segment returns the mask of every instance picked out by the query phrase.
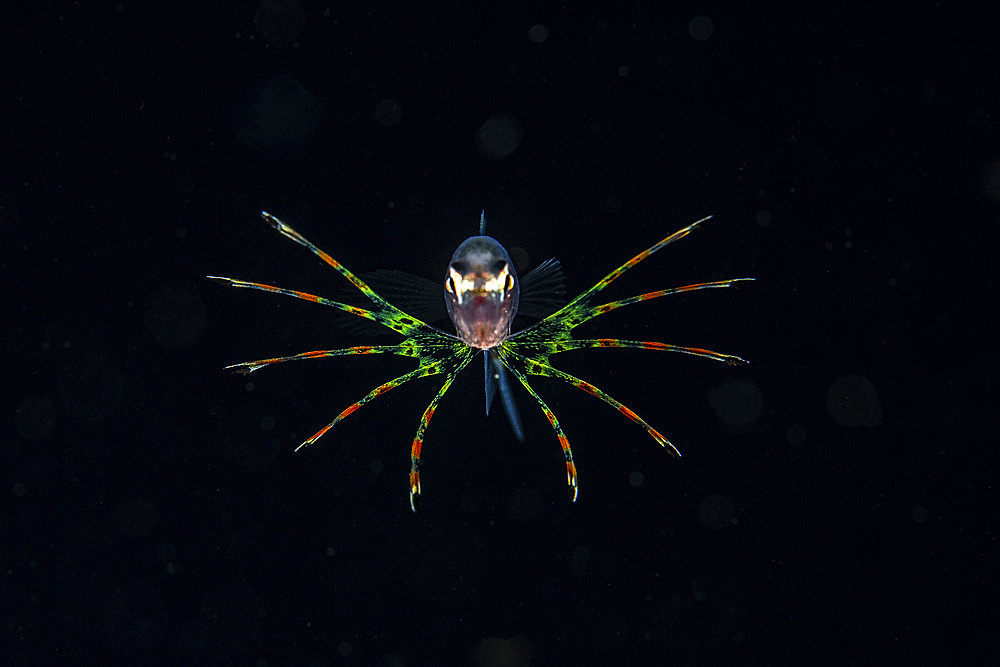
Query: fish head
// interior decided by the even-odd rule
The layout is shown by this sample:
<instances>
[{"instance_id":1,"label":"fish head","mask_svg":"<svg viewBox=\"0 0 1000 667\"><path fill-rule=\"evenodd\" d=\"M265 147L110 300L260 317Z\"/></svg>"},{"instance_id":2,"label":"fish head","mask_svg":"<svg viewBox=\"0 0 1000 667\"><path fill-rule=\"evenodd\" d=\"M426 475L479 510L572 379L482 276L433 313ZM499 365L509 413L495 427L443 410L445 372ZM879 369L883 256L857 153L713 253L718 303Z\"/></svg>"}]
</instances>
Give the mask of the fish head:
<instances>
[{"instance_id":1,"label":"fish head","mask_svg":"<svg viewBox=\"0 0 1000 667\"><path fill-rule=\"evenodd\" d=\"M516 272L508 253L498 241L488 236L473 236L464 241L453 253L444 285L445 299L450 318L455 326L457 334L466 344L479 349L488 349L498 345L509 336L512 322L517 310L519 295L519 286Z\"/></svg>"}]
</instances>

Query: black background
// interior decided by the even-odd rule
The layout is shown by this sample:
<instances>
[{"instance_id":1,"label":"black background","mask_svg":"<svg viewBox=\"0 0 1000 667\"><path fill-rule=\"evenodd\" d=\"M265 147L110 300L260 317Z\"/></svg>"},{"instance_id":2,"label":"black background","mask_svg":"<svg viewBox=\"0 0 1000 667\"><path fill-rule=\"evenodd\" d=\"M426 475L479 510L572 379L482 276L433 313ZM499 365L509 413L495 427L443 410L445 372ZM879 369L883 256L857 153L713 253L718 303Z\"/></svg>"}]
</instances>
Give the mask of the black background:
<instances>
[{"instance_id":1,"label":"black background","mask_svg":"<svg viewBox=\"0 0 1000 667\"><path fill-rule=\"evenodd\" d=\"M0 208L3 296L0 582L3 663L88 662L411 665L600 664L947 662L985 659L997 643L994 355L988 353L995 302L1000 156L994 39L985 18L922 2L903 11L629 2L555 9L460 3L404 9L267 1L259 3L46 5L6 19ZM493 234L528 268L553 255L563 261L569 293L580 292L645 246L707 214L713 222L633 269L608 291L610 298L723 277L757 277L739 289L693 293L633 306L586 325L591 335L658 340L741 355L753 364L736 369L698 358L625 350L592 350L557 357L560 366L610 391L674 441L686 456L675 462L635 425L572 386L537 381L573 443L580 474L580 501L568 503L558 443L529 396L517 390L528 438L519 445L498 413L484 418L478 363L446 395L426 435L423 510L414 516L406 502L410 439L440 379L418 381L371 402L304 452L293 448L370 388L412 367L402 358L352 357L277 366L244 378L226 373L225 364L362 342L327 308L267 294L227 289L202 278L222 274L336 297L346 281L259 220L260 209L272 211L356 272L395 267L439 281L453 248L475 231L483 207Z\"/></svg>"}]
</instances>

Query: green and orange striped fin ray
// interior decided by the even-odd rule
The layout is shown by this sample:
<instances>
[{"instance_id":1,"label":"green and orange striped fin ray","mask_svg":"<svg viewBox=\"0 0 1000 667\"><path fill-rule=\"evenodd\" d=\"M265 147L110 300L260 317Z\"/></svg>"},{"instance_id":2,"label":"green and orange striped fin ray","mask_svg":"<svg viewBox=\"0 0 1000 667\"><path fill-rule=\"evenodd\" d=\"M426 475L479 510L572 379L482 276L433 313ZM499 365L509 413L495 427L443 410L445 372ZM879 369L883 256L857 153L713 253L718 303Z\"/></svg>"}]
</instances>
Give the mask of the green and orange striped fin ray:
<instances>
[{"instance_id":1,"label":"green and orange striped fin ray","mask_svg":"<svg viewBox=\"0 0 1000 667\"><path fill-rule=\"evenodd\" d=\"M343 419L371 400L388 392L414 379L442 374L447 374L446 384L432 402L431 407L435 406L455 377L469 362L475 354L473 350L457 341L446 341L433 346L421 345L408 339L402 345L394 346L400 350L394 353L418 358L419 364L417 368L378 386L363 397L343 410L335 419L297 447L295 452L313 443ZM419 436L426 427L426 423L423 419L417 432ZM322 355L313 356L293 355L302 358L322 358ZM387 349L382 352L392 351Z\"/></svg>"},{"instance_id":2,"label":"green and orange striped fin ray","mask_svg":"<svg viewBox=\"0 0 1000 667\"><path fill-rule=\"evenodd\" d=\"M637 341L633 340L600 338L602 339L574 339L560 341L555 345L556 349L545 355L576 349L595 348L624 348L674 352L707 358L734 366L747 365L749 362L737 356L720 353L706 349L673 345L654 341ZM533 357L537 361L541 360Z\"/></svg>"},{"instance_id":3,"label":"green and orange striped fin ray","mask_svg":"<svg viewBox=\"0 0 1000 667\"><path fill-rule=\"evenodd\" d=\"M421 461L422 446L426 430L438 404L452 384L455 378L465 367L475 355L471 353L471 348L466 347L468 353L456 364L449 370L444 383L423 413L411 447L410 498L411 510L417 512L419 504L421 491L419 469Z\"/></svg>"},{"instance_id":4,"label":"green and orange striped fin ray","mask_svg":"<svg viewBox=\"0 0 1000 667\"><path fill-rule=\"evenodd\" d=\"M737 278L726 280L694 284L680 287L659 290L607 303L598 306L579 308L567 316L564 322L567 327L573 328L595 317L619 308L661 297L675 294L707 289L715 289L732 287L741 282L753 281L755 278Z\"/></svg>"},{"instance_id":5,"label":"green and orange striped fin ray","mask_svg":"<svg viewBox=\"0 0 1000 667\"><path fill-rule=\"evenodd\" d=\"M335 301L305 292L273 286L263 283L259 283L219 276L205 276L221 284L231 287L251 289L289 296L334 308L365 319L375 322L404 335L417 331L435 330L432 327L396 308L386 309L380 306L375 309L367 309ZM449 335L442 332L438 332L444 335Z\"/></svg>"},{"instance_id":6,"label":"green and orange striped fin ray","mask_svg":"<svg viewBox=\"0 0 1000 667\"><path fill-rule=\"evenodd\" d=\"M391 346L356 346L348 348L329 350L317 350L288 356L244 362L227 366L225 368L241 374L248 374L266 366L289 361L324 358L339 356L377 354L393 354L410 357L417 356L416 350L411 346L393 345Z\"/></svg>"},{"instance_id":7,"label":"green and orange striped fin ray","mask_svg":"<svg viewBox=\"0 0 1000 667\"><path fill-rule=\"evenodd\" d=\"M437 331L432 327L391 304L343 265L309 241L291 227L276 217L266 212L262 212L263 219L278 232L306 248L339 273L375 305L371 310L327 299L304 292L220 276L206 276L226 286L251 289L286 295L331 307L380 324L400 333L406 335L416 331ZM449 336L444 332L439 332L442 336Z\"/></svg>"},{"instance_id":8,"label":"green and orange striped fin ray","mask_svg":"<svg viewBox=\"0 0 1000 667\"><path fill-rule=\"evenodd\" d=\"M350 282L386 314L393 314L403 318L413 320L412 326L416 327L422 323L390 303L378 294L346 267L309 241L291 227L276 217L262 210L261 215L268 224L284 236L307 248L324 262L333 268Z\"/></svg>"},{"instance_id":9,"label":"green and orange striped fin ray","mask_svg":"<svg viewBox=\"0 0 1000 667\"><path fill-rule=\"evenodd\" d=\"M672 443L629 408L594 385L581 379L557 369L547 363L523 358L527 374L557 378L603 401L631 420L644 428L654 440L666 449L676 458L681 458L681 453ZM517 353L511 353L515 358Z\"/></svg>"},{"instance_id":10,"label":"green and orange striped fin ray","mask_svg":"<svg viewBox=\"0 0 1000 667\"><path fill-rule=\"evenodd\" d=\"M563 453L572 502L576 502L578 495L578 486L577 473L570 443L554 413L527 380L527 373L512 362L516 361L527 368L526 361L523 357L514 353L507 347L501 346L498 350L498 355L505 367L513 374L536 401L540 407L556 435Z\"/></svg>"},{"instance_id":11,"label":"green and orange striped fin ray","mask_svg":"<svg viewBox=\"0 0 1000 667\"><path fill-rule=\"evenodd\" d=\"M415 378L436 374L438 370L431 368L420 367L412 371L397 377L373 389L361 399L353 403L343 410L336 418L298 446L295 452L315 442L334 426L342 420L373 399L398 387Z\"/></svg>"},{"instance_id":12,"label":"green and orange striped fin ray","mask_svg":"<svg viewBox=\"0 0 1000 667\"><path fill-rule=\"evenodd\" d=\"M370 401L414 379L447 373L447 379L445 385L432 402L429 409L435 406L455 377L469 362L474 355L470 348L464 347L463 353L451 355L437 360L428 358L422 359L418 368L399 376L376 387L369 392L364 397L345 408L336 418L298 446L296 451L314 443L335 425ZM425 414L426 420L422 419L418 432L420 436L426 428L429 417Z\"/></svg>"},{"instance_id":13,"label":"green and orange striped fin ray","mask_svg":"<svg viewBox=\"0 0 1000 667\"><path fill-rule=\"evenodd\" d=\"M659 250L674 242L683 238L689 234L702 224L709 220L713 216L707 216L664 238L652 246L641 252L608 274L593 286L576 297L546 319L563 319L566 315L571 315L578 310L578 306L588 303L590 298L604 289L628 270Z\"/></svg>"},{"instance_id":14,"label":"green and orange striped fin ray","mask_svg":"<svg viewBox=\"0 0 1000 667\"><path fill-rule=\"evenodd\" d=\"M215 276L205 276L209 279L229 287L252 289L289 296L327 306L379 323L385 323L378 313L370 310L334 301L308 293L274 286L262 283L251 282L227 277Z\"/></svg>"}]
</instances>

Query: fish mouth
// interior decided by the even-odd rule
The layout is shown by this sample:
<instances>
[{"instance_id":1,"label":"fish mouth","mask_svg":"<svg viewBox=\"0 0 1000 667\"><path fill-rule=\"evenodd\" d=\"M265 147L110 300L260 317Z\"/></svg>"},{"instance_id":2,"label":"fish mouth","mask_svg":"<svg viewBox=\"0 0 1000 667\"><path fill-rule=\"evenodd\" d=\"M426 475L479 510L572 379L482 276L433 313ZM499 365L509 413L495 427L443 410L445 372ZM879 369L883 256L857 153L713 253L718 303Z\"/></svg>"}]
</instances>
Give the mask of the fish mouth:
<instances>
[{"instance_id":1,"label":"fish mouth","mask_svg":"<svg viewBox=\"0 0 1000 667\"><path fill-rule=\"evenodd\" d=\"M466 344L479 349L488 349L496 346L503 342L509 334L511 317L509 300L501 301L495 297L477 294L463 305L456 307L453 317L459 336Z\"/></svg>"}]
</instances>

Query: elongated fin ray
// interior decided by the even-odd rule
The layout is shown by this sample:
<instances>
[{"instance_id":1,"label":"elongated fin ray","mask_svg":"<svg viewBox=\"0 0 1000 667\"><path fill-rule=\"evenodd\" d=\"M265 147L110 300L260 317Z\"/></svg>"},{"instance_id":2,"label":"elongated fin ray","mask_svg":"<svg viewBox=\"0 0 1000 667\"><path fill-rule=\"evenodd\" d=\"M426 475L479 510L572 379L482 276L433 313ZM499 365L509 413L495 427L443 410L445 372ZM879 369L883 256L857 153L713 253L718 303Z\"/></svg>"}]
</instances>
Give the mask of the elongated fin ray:
<instances>
[{"instance_id":1,"label":"elongated fin ray","mask_svg":"<svg viewBox=\"0 0 1000 667\"><path fill-rule=\"evenodd\" d=\"M627 348L674 352L707 358L734 366L749 365L747 361L737 356L724 354L701 348L677 346L653 341L639 341L619 339L573 339L566 341L560 341L559 346L559 352L575 349L594 348Z\"/></svg>"},{"instance_id":2,"label":"elongated fin ray","mask_svg":"<svg viewBox=\"0 0 1000 667\"><path fill-rule=\"evenodd\" d=\"M298 446L295 450L296 452L305 447L314 443L335 425L371 400L396 388L415 378L436 374L439 370L435 368L421 367L397 377L373 389L361 399L344 409L336 418Z\"/></svg>"},{"instance_id":3,"label":"elongated fin ray","mask_svg":"<svg viewBox=\"0 0 1000 667\"><path fill-rule=\"evenodd\" d=\"M285 295L331 307L376 322L385 323L377 313L370 310L334 301L305 292L277 287L262 283L251 282L220 276L205 276L207 278L224 285L232 287L252 289Z\"/></svg>"},{"instance_id":4,"label":"elongated fin ray","mask_svg":"<svg viewBox=\"0 0 1000 667\"><path fill-rule=\"evenodd\" d=\"M319 350L282 357L258 360L230 365L225 368L241 374L248 374L266 366L289 361L323 358L338 356L374 354L382 354L389 353L404 356L417 356L413 347L398 345L393 346L358 346L347 348L331 350Z\"/></svg>"},{"instance_id":5,"label":"elongated fin ray","mask_svg":"<svg viewBox=\"0 0 1000 667\"><path fill-rule=\"evenodd\" d=\"M438 404L458 374L471 360L473 355L469 354L448 372L444 383L423 413L415 436L412 443L411 448L410 497L411 511L418 512L421 491L419 470L421 459L421 452L425 432Z\"/></svg>"},{"instance_id":6,"label":"elongated fin ray","mask_svg":"<svg viewBox=\"0 0 1000 667\"><path fill-rule=\"evenodd\" d=\"M576 502L578 494L578 488L577 473L570 444L555 414L529 383L525 373L509 362L511 353L501 348L500 353L500 358L503 363L533 397L539 405L554 431L564 455L567 477L567 481L570 491L572 502Z\"/></svg>"},{"instance_id":7,"label":"elongated fin ray","mask_svg":"<svg viewBox=\"0 0 1000 667\"><path fill-rule=\"evenodd\" d=\"M571 311L579 304L588 302L590 298L604 289L628 270L654 253L672 243L683 238L713 216L707 216L671 234L635 256L619 267L608 274L592 287L580 294L549 318L557 318Z\"/></svg>"},{"instance_id":8,"label":"elongated fin ray","mask_svg":"<svg viewBox=\"0 0 1000 667\"><path fill-rule=\"evenodd\" d=\"M726 280L695 284L679 287L659 290L607 303L593 307L585 307L566 318L565 323L569 328L573 328L595 317L612 311L619 308L669 295L707 289L714 289L734 287L741 282L754 281L754 278L739 278Z\"/></svg>"},{"instance_id":9,"label":"elongated fin ray","mask_svg":"<svg viewBox=\"0 0 1000 667\"><path fill-rule=\"evenodd\" d=\"M558 378L607 403L629 419L646 429L650 436L677 458L681 457L680 451L666 438L630 409L594 385L555 368L549 364L526 360L526 368L528 374Z\"/></svg>"},{"instance_id":10,"label":"elongated fin ray","mask_svg":"<svg viewBox=\"0 0 1000 667\"><path fill-rule=\"evenodd\" d=\"M261 211L262 218L273 228L286 237L305 247L327 264L333 268L344 277L373 302L389 312L406 315L403 312L388 302L342 264L320 249L288 225L265 211Z\"/></svg>"}]
</instances>

